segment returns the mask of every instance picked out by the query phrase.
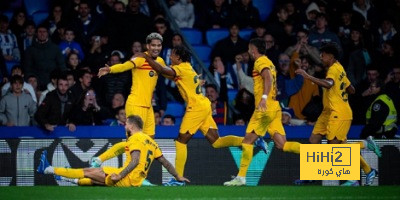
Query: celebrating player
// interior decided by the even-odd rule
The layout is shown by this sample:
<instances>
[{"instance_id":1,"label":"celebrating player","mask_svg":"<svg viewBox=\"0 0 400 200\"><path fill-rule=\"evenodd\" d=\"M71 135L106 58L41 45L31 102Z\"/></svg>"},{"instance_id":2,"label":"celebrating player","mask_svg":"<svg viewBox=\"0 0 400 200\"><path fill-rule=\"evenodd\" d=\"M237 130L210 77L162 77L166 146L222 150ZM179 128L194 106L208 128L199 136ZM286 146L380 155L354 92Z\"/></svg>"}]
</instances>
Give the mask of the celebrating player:
<instances>
[{"instance_id":1,"label":"celebrating player","mask_svg":"<svg viewBox=\"0 0 400 200\"><path fill-rule=\"evenodd\" d=\"M285 152L290 152L299 154L300 150L300 143L296 142L290 142L286 141L286 135L281 120L282 115L279 103L276 99L277 92L276 73L276 69L272 62L265 55L265 42L261 39L252 39L249 43L249 53L255 61L253 73L254 89L255 102L256 108L251 118L246 130L246 134L242 143L242 153L239 172L237 176L230 181L223 183L227 186L241 186L246 184L246 174L252 159L253 153L253 144L259 137L263 137L267 131L276 144L277 149L281 149Z\"/></svg>"},{"instance_id":2,"label":"celebrating player","mask_svg":"<svg viewBox=\"0 0 400 200\"><path fill-rule=\"evenodd\" d=\"M127 119L125 127L127 139L125 150L127 158L122 168L109 167L95 168L72 169L70 168L59 168L50 166L47 160L47 153L45 150L42 154L39 166L36 172L43 174L53 174L73 179L79 185L102 185L122 187L137 186L141 186L154 159L158 160L168 171L172 175L178 180L182 182L189 182L189 180L184 177L179 176L175 169L169 161L164 158L158 144L149 136L142 132L143 122L139 116L135 115L131 115Z\"/></svg>"}]
</instances>

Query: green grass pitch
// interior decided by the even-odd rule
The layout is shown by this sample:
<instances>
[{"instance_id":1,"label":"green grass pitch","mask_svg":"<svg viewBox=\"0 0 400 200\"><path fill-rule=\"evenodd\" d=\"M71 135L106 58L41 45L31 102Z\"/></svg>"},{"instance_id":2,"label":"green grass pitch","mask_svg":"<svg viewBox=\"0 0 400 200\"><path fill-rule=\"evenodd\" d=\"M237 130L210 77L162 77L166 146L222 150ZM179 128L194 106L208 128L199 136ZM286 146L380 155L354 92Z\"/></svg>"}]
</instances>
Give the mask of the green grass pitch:
<instances>
[{"instance_id":1,"label":"green grass pitch","mask_svg":"<svg viewBox=\"0 0 400 200\"><path fill-rule=\"evenodd\" d=\"M113 199L203 199L224 199L228 200L237 199L264 199L279 200L294 199L298 200L302 199L309 200L336 199L344 200L351 199L358 199L362 200L371 199L377 200L382 199L387 199L396 200L400 199L400 186L357 187L299 186L267 186L245 187L202 186L170 187L152 187L130 188L100 187L70 187L48 186L16 187L13 186L9 187L0 187L0 200L9 200L20 199L27 200L36 199L40 200L53 199L100 199L104 200Z\"/></svg>"}]
</instances>

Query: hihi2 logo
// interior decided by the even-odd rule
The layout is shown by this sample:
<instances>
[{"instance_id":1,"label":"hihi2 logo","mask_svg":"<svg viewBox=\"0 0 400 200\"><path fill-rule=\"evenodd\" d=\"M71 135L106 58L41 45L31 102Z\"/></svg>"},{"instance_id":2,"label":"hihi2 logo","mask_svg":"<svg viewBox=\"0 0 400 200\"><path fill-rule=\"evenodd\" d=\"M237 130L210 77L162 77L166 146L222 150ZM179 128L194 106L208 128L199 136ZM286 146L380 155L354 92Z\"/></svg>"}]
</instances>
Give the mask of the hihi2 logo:
<instances>
[{"instance_id":1,"label":"hihi2 logo","mask_svg":"<svg viewBox=\"0 0 400 200\"><path fill-rule=\"evenodd\" d=\"M360 144L300 144L300 179L303 180L360 180Z\"/></svg>"}]
</instances>

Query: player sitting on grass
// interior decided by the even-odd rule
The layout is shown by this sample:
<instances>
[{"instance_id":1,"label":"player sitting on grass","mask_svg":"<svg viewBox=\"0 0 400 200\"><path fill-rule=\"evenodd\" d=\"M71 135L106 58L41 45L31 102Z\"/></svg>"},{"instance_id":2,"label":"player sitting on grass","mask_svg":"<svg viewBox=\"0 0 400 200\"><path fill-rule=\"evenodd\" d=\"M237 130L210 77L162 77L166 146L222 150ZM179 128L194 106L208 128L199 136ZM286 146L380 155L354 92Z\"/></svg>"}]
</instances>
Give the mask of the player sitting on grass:
<instances>
[{"instance_id":1,"label":"player sitting on grass","mask_svg":"<svg viewBox=\"0 0 400 200\"><path fill-rule=\"evenodd\" d=\"M147 176L148 171L154 159L158 160L176 180L183 182L189 182L189 180L184 177L179 176L175 169L169 161L165 159L157 143L149 136L143 133L142 134L143 122L139 116L132 115L127 118L125 127L127 138L126 147L125 145L126 160L122 168L111 167L93 168L83 168L77 169L52 167L47 160L47 152L46 150L42 153L37 172L43 174L51 174L73 179L74 182L79 185L101 185L122 187L137 186L141 186L143 181Z\"/></svg>"}]
</instances>

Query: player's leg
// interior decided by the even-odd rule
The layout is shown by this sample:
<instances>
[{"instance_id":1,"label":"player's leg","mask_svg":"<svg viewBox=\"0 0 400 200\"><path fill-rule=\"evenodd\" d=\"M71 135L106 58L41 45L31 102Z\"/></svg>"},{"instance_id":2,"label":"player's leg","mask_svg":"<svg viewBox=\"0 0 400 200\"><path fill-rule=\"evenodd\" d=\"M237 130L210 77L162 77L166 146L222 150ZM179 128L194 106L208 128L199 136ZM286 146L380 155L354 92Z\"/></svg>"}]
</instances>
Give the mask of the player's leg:
<instances>
[{"instance_id":1,"label":"player's leg","mask_svg":"<svg viewBox=\"0 0 400 200\"><path fill-rule=\"evenodd\" d=\"M217 126L210 112L210 113L200 128L201 132L205 135L206 138L214 148L220 148L234 146L241 146L242 141L244 137L240 137L231 135L220 137L218 131Z\"/></svg>"},{"instance_id":2,"label":"player's leg","mask_svg":"<svg viewBox=\"0 0 400 200\"><path fill-rule=\"evenodd\" d=\"M37 172L41 174L49 174L62 176L70 178L84 178L84 172L82 168L78 169L68 168L63 168L55 167L51 166L47 159L47 150L44 150L41 155L39 165L37 169Z\"/></svg>"},{"instance_id":3,"label":"player's leg","mask_svg":"<svg viewBox=\"0 0 400 200\"><path fill-rule=\"evenodd\" d=\"M268 128L268 126L272 121L275 114L269 115L265 112L261 112L256 110L253 114L246 130L246 134L242 142L242 152L239 171L237 176L232 180L224 183L225 186L241 186L246 184L246 179L245 179L249 165L250 165L253 155L253 144L260 136L264 136Z\"/></svg>"},{"instance_id":4,"label":"player's leg","mask_svg":"<svg viewBox=\"0 0 400 200\"><path fill-rule=\"evenodd\" d=\"M286 136L285 131L282 124L282 116L281 111L279 111L269 126L267 131L270 135L271 137L274 141L276 148L284 151L285 152L289 152L299 154L300 152L300 143L298 142L290 142L286 140Z\"/></svg>"},{"instance_id":5,"label":"player's leg","mask_svg":"<svg viewBox=\"0 0 400 200\"><path fill-rule=\"evenodd\" d=\"M95 167L100 167L103 162L119 155L123 154L125 150L126 142L124 141L122 142L117 143L110 148L108 149L98 157L93 157L91 161L91 167L97 168Z\"/></svg>"},{"instance_id":6,"label":"player's leg","mask_svg":"<svg viewBox=\"0 0 400 200\"><path fill-rule=\"evenodd\" d=\"M193 135L188 132L184 133L179 133L177 140L175 142L176 148L176 152L175 167L177 172L179 176L183 176L184 174L184 170L187 158L187 145L188 141L192 138Z\"/></svg>"}]
</instances>

